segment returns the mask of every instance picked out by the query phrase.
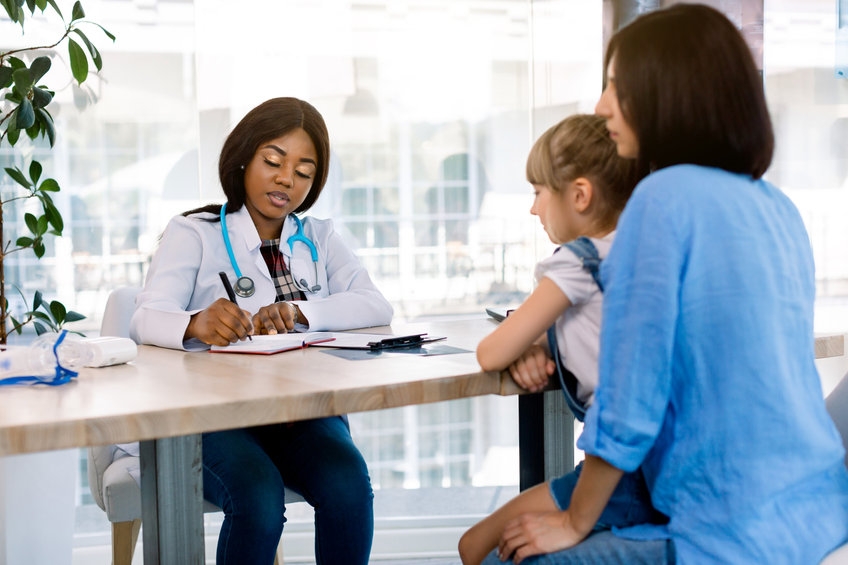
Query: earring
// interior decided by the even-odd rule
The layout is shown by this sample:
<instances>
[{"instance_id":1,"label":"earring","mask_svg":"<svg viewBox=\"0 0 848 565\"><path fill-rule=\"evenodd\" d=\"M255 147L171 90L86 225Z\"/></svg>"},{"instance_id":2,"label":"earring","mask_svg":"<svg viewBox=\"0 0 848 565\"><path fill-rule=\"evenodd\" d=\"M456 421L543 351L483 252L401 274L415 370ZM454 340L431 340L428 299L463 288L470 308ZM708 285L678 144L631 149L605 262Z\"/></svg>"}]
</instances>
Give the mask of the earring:
<instances>
[{"instance_id":1,"label":"earring","mask_svg":"<svg viewBox=\"0 0 848 565\"><path fill-rule=\"evenodd\" d=\"M244 165L240 165L239 167L242 171L243 169L244 171L245 167Z\"/></svg>"}]
</instances>

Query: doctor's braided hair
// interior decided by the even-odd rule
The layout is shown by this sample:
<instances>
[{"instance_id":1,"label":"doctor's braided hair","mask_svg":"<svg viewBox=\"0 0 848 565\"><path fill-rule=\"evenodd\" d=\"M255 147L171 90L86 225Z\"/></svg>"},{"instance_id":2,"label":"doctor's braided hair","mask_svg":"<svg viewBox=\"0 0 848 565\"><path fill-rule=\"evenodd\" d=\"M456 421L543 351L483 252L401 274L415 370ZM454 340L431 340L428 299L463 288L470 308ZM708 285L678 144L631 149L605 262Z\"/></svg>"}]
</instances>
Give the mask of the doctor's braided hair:
<instances>
[{"instance_id":1,"label":"doctor's braided hair","mask_svg":"<svg viewBox=\"0 0 848 565\"><path fill-rule=\"evenodd\" d=\"M227 214L238 210L245 204L246 192L244 182L245 168L262 144L285 135L298 128L303 129L313 142L317 156L317 165L310 190L305 200L294 212L299 213L306 211L316 202L324 187L328 175L330 154L328 130L323 118L316 108L307 102L293 97L280 97L267 100L249 111L232 130L224 142L219 159L219 179L227 200ZM220 205L211 204L182 214L186 216L200 212L210 212L216 214L220 211Z\"/></svg>"}]
</instances>

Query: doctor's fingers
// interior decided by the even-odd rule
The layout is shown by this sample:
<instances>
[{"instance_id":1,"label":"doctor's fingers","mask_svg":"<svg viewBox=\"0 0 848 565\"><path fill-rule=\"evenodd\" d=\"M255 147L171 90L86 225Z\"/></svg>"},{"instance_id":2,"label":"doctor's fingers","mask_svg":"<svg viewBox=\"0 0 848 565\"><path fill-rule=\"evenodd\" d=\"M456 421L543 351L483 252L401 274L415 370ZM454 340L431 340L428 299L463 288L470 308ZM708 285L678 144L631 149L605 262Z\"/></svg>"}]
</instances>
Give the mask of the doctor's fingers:
<instances>
[{"instance_id":1,"label":"doctor's fingers","mask_svg":"<svg viewBox=\"0 0 848 565\"><path fill-rule=\"evenodd\" d=\"M195 338L207 344L224 346L239 339L239 333L228 326L215 316L204 310L192 316L185 333L185 338Z\"/></svg>"},{"instance_id":2,"label":"doctor's fingers","mask_svg":"<svg viewBox=\"0 0 848 565\"><path fill-rule=\"evenodd\" d=\"M237 304L225 299L218 299L204 311L207 313L208 332L228 341L224 343L215 343L222 345L245 339L253 332L253 324L249 312L241 309Z\"/></svg>"},{"instance_id":3,"label":"doctor's fingers","mask_svg":"<svg viewBox=\"0 0 848 565\"><path fill-rule=\"evenodd\" d=\"M260 334L267 334L286 333L294 329L294 309L285 302L280 302L260 308L253 318L252 322L254 326Z\"/></svg>"}]
</instances>

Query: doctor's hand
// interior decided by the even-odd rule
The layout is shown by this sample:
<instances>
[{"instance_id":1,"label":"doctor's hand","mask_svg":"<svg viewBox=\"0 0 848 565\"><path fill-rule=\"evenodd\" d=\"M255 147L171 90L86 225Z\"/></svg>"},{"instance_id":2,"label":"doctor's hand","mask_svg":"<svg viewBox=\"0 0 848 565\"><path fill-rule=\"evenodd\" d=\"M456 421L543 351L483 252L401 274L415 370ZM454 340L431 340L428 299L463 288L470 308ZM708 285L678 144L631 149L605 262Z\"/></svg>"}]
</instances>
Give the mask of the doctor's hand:
<instances>
[{"instance_id":1,"label":"doctor's hand","mask_svg":"<svg viewBox=\"0 0 848 565\"><path fill-rule=\"evenodd\" d=\"M190 321L184 335L185 339L196 338L205 343L211 345L225 346L236 341L246 339L249 334L253 333L253 325L249 313L227 299L221 298L214 302L207 308L191 316Z\"/></svg>"},{"instance_id":2,"label":"doctor's hand","mask_svg":"<svg viewBox=\"0 0 848 565\"><path fill-rule=\"evenodd\" d=\"M298 320L299 308L292 302L278 302L270 305L261 307L257 313L252 318L253 325L256 329L257 333L274 335L280 333L286 333L294 329L295 324Z\"/></svg>"},{"instance_id":3,"label":"doctor's hand","mask_svg":"<svg viewBox=\"0 0 848 565\"><path fill-rule=\"evenodd\" d=\"M538 392L544 389L548 383L549 377L556 369L555 362L549 357L546 349L542 345L533 344L515 361L508 368L510 375L519 386L531 392Z\"/></svg>"}]
</instances>

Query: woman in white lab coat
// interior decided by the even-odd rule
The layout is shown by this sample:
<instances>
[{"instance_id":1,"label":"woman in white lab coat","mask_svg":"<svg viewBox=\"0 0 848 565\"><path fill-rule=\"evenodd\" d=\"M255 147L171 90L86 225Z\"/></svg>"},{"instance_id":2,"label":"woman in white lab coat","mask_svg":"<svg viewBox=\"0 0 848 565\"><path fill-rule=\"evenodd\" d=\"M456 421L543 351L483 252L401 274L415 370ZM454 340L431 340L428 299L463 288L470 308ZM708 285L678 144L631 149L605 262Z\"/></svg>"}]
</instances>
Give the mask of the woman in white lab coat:
<instances>
[{"instance_id":1,"label":"woman in white lab coat","mask_svg":"<svg viewBox=\"0 0 848 565\"><path fill-rule=\"evenodd\" d=\"M281 333L299 327L311 330L341 330L389 324L393 310L329 221L303 217L301 232L295 214L308 210L319 197L327 177L329 161L329 137L322 116L309 103L293 98L274 98L254 108L238 123L226 140L219 159L219 177L227 199L224 215L220 205L211 205L176 216L167 226L151 265L131 323L131 335L137 342L178 349L196 350L243 340L252 334ZM368 564L373 532L373 495L365 462L352 440L345 419L338 417L203 434L203 496L225 510L217 551L217 564L272 564L285 519L284 486L300 493L315 508L316 558L319 564ZM238 290L248 290L237 297L237 304L228 298L220 273Z\"/></svg>"}]
</instances>

